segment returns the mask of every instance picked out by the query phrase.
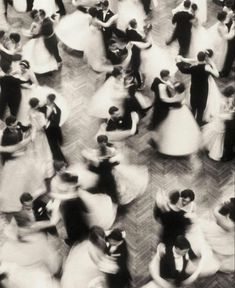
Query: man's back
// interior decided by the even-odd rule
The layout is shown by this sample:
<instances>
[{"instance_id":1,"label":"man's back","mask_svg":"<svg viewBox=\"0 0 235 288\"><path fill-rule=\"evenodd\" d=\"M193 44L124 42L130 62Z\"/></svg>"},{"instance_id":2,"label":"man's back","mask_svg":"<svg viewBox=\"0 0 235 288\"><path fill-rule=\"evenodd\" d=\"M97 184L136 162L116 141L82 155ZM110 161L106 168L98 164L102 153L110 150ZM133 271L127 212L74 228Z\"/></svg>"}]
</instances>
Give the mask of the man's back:
<instances>
[{"instance_id":1,"label":"man's back","mask_svg":"<svg viewBox=\"0 0 235 288\"><path fill-rule=\"evenodd\" d=\"M192 28L192 24L191 20L194 18L192 14L186 11L179 11L173 16L172 23L177 25L176 29L177 28L179 30L185 30L190 29Z\"/></svg>"}]
</instances>

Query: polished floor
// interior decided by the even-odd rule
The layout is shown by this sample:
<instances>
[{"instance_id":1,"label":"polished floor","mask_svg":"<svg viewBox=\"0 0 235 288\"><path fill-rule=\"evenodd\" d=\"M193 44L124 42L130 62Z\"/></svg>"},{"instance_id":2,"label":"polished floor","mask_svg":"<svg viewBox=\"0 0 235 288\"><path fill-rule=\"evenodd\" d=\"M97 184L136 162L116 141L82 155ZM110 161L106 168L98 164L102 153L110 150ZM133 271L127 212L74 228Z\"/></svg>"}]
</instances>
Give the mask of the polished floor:
<instances>
[{"instance_id":1,"label":"polished floor","mask_svg":"<svg viewBox=\"0 0 235 288\"><path fill-rule=\"evenodd\" d=\"M133 278L133 287L139 287L147 282L149 278L148 265L156 250L159 228L153 217L153 208L155 195L159 188L168 191L172 189L190 188L195 191L198 210L198 215L208 217L212 208L218 203L221 198L232 193L234 189L234 163L230 162L224 163L218 163L210 160L203 152L193 159L183 158L173 159L156 154L147 143L148 135L146 127L149 118L148 114L140 124L139 134L128 140L127 144L132 150L130 157L134 163L147 164L151 176L149 186L145 194L130 205L126 214L119 218L116 225L125 229L127 233L127 240L130 252L130 268ZM103 83L105 75L93 72L87 65L85 60L79 54L69 50L60 44L61 53L63 60L63 66L61 70L50 76L39 78L41 84L45 84L58 90L68 101L70 110L69 117L63 128L65 139L63 149L70 162L78 162L81 158L81 150L85 147L95 145L94 136L98 128L97 120L88 115L89 101L95 90ZM157 44L165 48L165 41L171 32L171 10L181 1L171 0L159 0L159 6L153 13L153 37ZM198 288L229 288L234 286L234 276L230 274L217 273L214 277L199 280L191 287ZM15 30L29 26L29 18L16 13L10 9L9 14L9 20ZM208 0L208 27L215 22L216 11L220 8L211 1L213 0ZM234 74L229 79L218 81L219 87L223 87L228 83L232 83ZM69 3L71 1L65 0L66 6L69 12L73 9ZM0 224L4 224L4 220L1 216ZM0 229L5 225L0 225ZM4 238L0 237L2 242ZM150 92L146 89L146 93Z\"/></svg>"}]
</instances>

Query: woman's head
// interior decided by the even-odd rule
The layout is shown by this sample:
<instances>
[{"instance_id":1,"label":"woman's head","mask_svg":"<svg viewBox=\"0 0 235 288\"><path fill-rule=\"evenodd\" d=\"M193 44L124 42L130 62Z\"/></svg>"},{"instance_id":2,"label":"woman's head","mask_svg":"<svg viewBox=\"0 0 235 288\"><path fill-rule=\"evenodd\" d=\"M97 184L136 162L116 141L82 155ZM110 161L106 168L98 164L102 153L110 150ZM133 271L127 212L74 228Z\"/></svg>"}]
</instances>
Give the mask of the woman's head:
<instances>
[{"instance_id":1,"label":"woman's head","mask_svg":"<svg viewBox=\"0 0 235 288\"><path fill-rule=\"evenodd\" d=\"M97 17L97 9L93 7L91 7L88 11L88 12L91 16L93 18Z\"/></svg>"},{"instance_id":2,"label":"woman's head","mask_svg":"<svg viewBox=\"0 0 235 288\"><path fill-rule=\"evenodd\" d=\"M185 87L184 83L177 81L173 84L174 86L174 90L175 88L176 93L181 94L185 91Z\"/></svg>"},{"instance_id":3,"label":"woman's head","mask_svg":"<svg viewBox=\"0 0 235 288\"><path fill-rule=\"evenodd\" d=\"M98 226L94 226L90 228L89 237L89 241L94 245L99 248L103 250L105 250L106 246L105 238L105 234L104 229Z\"/></svg>"},{"instance_id":4,"label":"woman's head","mask_svg":"<svg viewBox=\"0 0 235 288\"><path fill-rule=\"evenodd\" d=\"M30 65L28 61L26 60L21 60L19 65L20 65L21 72L23 72L23 74L26 70L30 69Z\"/></svg>"},{"instance_id":5,"label":"woman's head","mask_svg":"<svg viewBox=\"0 0 235 288\"><path fill-rule=\"evenodd\" d=\"M217 20L221 22L224 22L227 16L227 13L224 11L220 11L222 12L218 12L217 16Z\"/></svg>"},{"instance_id":6,"label":"woman's head","mask_svg":"<svg viewBox=\"0 0 235 288\"><path fill-rule=\"evenodd\" d=\"M195 195L193 191L189 189L186 189L182 191L181 190L180 195L183 207L184 206L188 204L193 201L194 201L195 197Z\"/></svg>"},{"instance_id":7,"label":"woman's head","mask_svg":"<svg viewBox=\"0 0 235 288\"><path fill-rule=\"evenodd\" d=\"M61 174L66 171L67 165L64 161L56 161L58 160L54 161L54 168L57 174Z\"/></svg>"},{"instance_id":8,"label":"woman's head","mask_svg":"<svg viewBox=\"0 0 235 288\"><path fill-rule=\"evenodd\" d=\"M39 20L39 11L35 9L33 10L32 10L30 14L31 18L35 21Z\"/></svg>"},{"instance_id":9,"label":"woman's head","mask_svg":"<svg viewBox=\"0 0 235 288\"><path fill-rule=\"evenodd\" d=\"M12 33L9 35L9 39L14 43L17 44L20 42L21 38L20 34L16 33Z\"/></svg>"},{"instance_id":10,"label":"woman's head","mask_svg":"<svg viewBox=\"0 0 235 288\"><path fill-rule=\"evenodd\" d=\"M35 97L34 97L30 99L29 102L29 106L33 109L37 109L39 105L39 99Z\"/></svg>"},{"instance_id":11,"label":"woman's head","mask_svg":"<svg viewBox=\"0 0 235 288\"><path fill-rule=\"evenodd\" d=\"M69 184L73 185L77 185L78 183L78 176L76 175L74 175L68 172L62 172L60 176L62 180L63 181Z\"/></svg>"},{"instance_id":12,"label":"woman's head","mask_svg":"<svg viewBox=\"0 0 235 288\"><path fill-rule=\"evenodd\" d=\"M105 135L99 135L97 138L97 143L100 145L106 145L108 142L108 137Z\"/></svg>"}]
</instances>

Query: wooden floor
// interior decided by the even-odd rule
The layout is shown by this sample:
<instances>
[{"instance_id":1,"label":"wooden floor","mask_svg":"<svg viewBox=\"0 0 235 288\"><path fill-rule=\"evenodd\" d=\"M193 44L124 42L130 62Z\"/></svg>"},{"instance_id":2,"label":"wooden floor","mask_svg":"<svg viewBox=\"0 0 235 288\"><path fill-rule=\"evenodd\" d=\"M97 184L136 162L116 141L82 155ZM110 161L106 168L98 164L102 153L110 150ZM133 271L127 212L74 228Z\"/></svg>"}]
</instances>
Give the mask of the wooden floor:
<instances>
[{"instance_id":1,"label":"wooden floor","mask_svg":"<svg viewBox=\"0 0 235 288\"><path fill-rule=\"evenodd\" d=\"M146 128L148 116L140 124L140 133L128 140L127 145L132 148L131 157L134 163L143 163L149 166L150 178L149 187L144 195L130 206L125 216L119 218L117 225L124 228L127 233L127 239L131 256L130 263L130 268L133 278L133 287L139 287L147 282L149 278L148 265L156 250L159 228L153 218L153 208L155 195L159 188L167 191L177 188L190 188L195 191L199 215L207 216L211 210L219 201L222 196L231 194L234 189L234 164L230 162L226 163L218 163L208 159L206 155L202 153L193 161L185 158L181 159L166 158L156 154L147 144L148 135ZM63 127L65 141L63 149L70 162L79 162L81 150L85 147L94 145L94 138L98 125L97 120L89 116L87 112L89 101L94 92L102 83L105 75L95 73L87 66L85 60L76 53L69 51L60 45L63 62L62 70L47 77L40 77L40 83L45 84L58 90L68 101L70 109L70 117ZM164 47L166 38L171 34L171 9L175 7L179 1L171 0L159 0L160 4L157 10L153 12L153 31L154 39L158 45ZM197 281L192 287L203 288L233 288L234 280L233 275L218 273L215 276ZM10 11L10 20L16 29L22 26L27 27L29 19ZM218 7L212 1L208 0L208 27L215 22L215 17ZM222 87L226 84L232 82L232 77L217 83ZM68 11L72 11L71 5L67 4ZM0 218L1 225L4 218Z\"/></svg>"}]
</instances>

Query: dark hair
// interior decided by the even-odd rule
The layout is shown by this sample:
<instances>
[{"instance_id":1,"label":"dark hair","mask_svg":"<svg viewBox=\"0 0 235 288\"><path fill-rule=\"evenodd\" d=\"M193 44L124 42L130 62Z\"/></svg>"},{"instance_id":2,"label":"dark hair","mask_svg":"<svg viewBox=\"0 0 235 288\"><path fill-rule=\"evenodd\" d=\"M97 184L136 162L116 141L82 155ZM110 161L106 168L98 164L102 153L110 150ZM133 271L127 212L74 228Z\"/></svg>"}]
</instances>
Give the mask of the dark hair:
<instances>
[{"instance_id":1,"label":"dark hair","mask_svg":"<svg viewBox=\"0 0 235 288\"><path fill-rule=\"evenodd\" d=\"M30 107L33 108L37 107L39 104L39 99L35 97L34 97L30 99L29 102Z\"/></svg>"},{"instance_id":2,"label":"dark hair","mask_svg":"<svg viewBox=\"0 0 235 288\"><path fill-rule=\"evenodd\" d=\"M190 189L186 189L180 192L180 196L183 198L190 198L191 201L194 201L195 197L195 196L194 192Z\"/></svg>"},{"instance_id":3,"label":"dark hair","mask_svg":"<svg viewBox=\"0 0 235 288\"><path fill-rule=\"evenodd\" d=\"M235 1L229 0L225 0L224 5L225 6L229 8L232 8L233 6L233 2Z\"/></svg>"},{"instance_id":4,"label":"dark hair","mask_svg":"<svg viewBox=\"0 0 235 288\"><path fill-rule=\"evenodd\" d=\"M35 17L39 12L39 11L35 9L31 11L30 15L32 19L35 19Z\"/></svg>"},{"instance_id":5,"label":"dark hair","mask_svg":"<svg viewBox=\"0 0 235 288\"><path fill-rule=\"evenodd\" d=\"M175 91L180 94L184 92L185 91L185 87L184 83L178 81L177 80L174 84Z\"/></svg>"},{"instance_id":6,"label":"dark hair","mask_svg":"<svg viewBox=\"0 0 235 288\"><path fill-rule=\"evenodd\" d=\"M20 63L20 65L24 66L26 69L29 69L30 67L29 61L25 60L21 60Z\"/></svg>"},{"instance_id":7,"label":"dark hair","mask_svg":"<svg viewBox=\"0 0 235 288\"><path fill-rule=\"evenodd\" d=\"M229 217L234 223L235 221L235 199L234 197L229 199L231 200L227 203L226 203L220 208L219 213L224 216L229 215Z\"/></svg>"},{"instance_id":8,"label":"dark hair","mask_svg":"<svg viewBox=\"0 0 235 288\"><path fill-rule=\"evenodd\" d=\"M47 97L48 100L52 102L54 102L56 98L56 95L52 93L53 94L49 94Z\"/></svg>"},{"instance_id":9,"label":"dark hair","mask_svg":"<svg viewBox=\"0 0 235 288\"><path fill-rule=\"evenodd\" d=\"M179 237L178 235L175 241L174 246L180 249L180 250L191 249L191 246L189 242L183 235L179 235Z\"/></svg>"},{"instance_id":10,"label":"dark hair","mask_svg":"<svg viewBox=\"0 0 235 288\"><path fill-rule=\"evenodd\" d=\"M9 36L10 39L17 43L19 43L21 39L21 38L20 34L16 33L11 33Z\"/></svg>"},{"instance_id":11,"label":"dark hair","mask_svg":"<svg viewBox=\"0 0 235 288\"><path fill-rule=\"evenodd\" d=\"M88 12L92 17L96 17L97 15L97 9L93 7L89 8Z\"/></svg>"},{"instance_id":12,"label":"dark hair","mask_svg":"<svg viewBox=\"0 0 235 288\"><path fill-rule=\"evenodd\" d=\"M131 28L135 28L137 26L137 22L135 18L131 20L130 19L129 24Z\"/></svg>"},{"instance_id":13,"label":"dark hair","mask_svg":"<svg viewBox=\"0 0 235 288\"><path fill-rule=\"evenodd\" d=\"M123 240L122 230L118 228L115 228L108 236L107 238L110 239L112 239L116 241L120 241Z\"/></svg>"},{"instance_id":14,"label":"dark hair","mask_svg":"<svg viewBox=\"0 0 235 288\"><path fill-rule=\"evenodd\" d=\"M171 203L172 204L176 204L179 200L180 196L180 192L179 191L175 191L170 194L169 199Z\"/></svg>"},{"instance_id":15,"label":"dark hair","mask_svg":"<svg viewBox=\"0 0 235 288\"><path fill-rule=\"evenodd\" d=\"M110 115L112 115L116 112L120 110L115 106L111 106L108 111Z\"/></svg>"},{"instance_id":16,"label":"dark hair","mask_svg":"<svg viewBox=\"0 0 235 288\"><path fill-rule=\"evenodd\" d=\"M60 171L63 167L67 167L67 164L63 161L61 161L55 160L53 164L55 171Z\"/></svg>"},{"instance_id":17,"label":"dark hair","mask_svg":"<svg viewBox=\"0 0 235 288\"><path fill-rule=\"evenodd\" d=\"M214 54L214 53L212 49L206 49L205 53L210 59Z\"/></svg>"},{"instance_id":18,"label":"dark hair","mask_svg":"<svg viewBox=\"0 0 235 288\"><path fill-rule=\"evenodd\" d=\"M227 16L227 12L223 11L219 12L218 12L217 16L217 20L221 22L225 20Z\"/></svg>"},{"instance_id":19,"label":"dark hair","mask_svg":"<svg viewBox=\"0 0 235 288\"><path fill-rule=\"evenodd\" d=\"M100 4L103 5L101 6L108 7L109 6L109 2L110 1L106 0Z\"/></svg>"},{"instance_id":20,"label":"dark hair","mask_svg":"<svg viewBox=\"0 0 235 288\"><path fill-rule=\"evenodd\" d=\"M185 8L190 8L191 4L191 1L189 0L185 0L183 4Z\"/></svg>"},{"instance_id":21,"label":"dark hair","mask_svg":"<svg viewBox=\"0 0 235 288\"><path fill-rule=\"evenodd\" d=\"M228 86L224 89L223 94L225 97L231 97L234 93L235 91L234 86L230 85Z\"/></svg>"},{"instance_id":22,"label":"dark hair","mask_svg":"<svg viewBox=\"0 0 235 288\"><path fill-rule=\"evenodd\" d=\"M38 10L40 11L38 11L40 16L45 17L46 15L46 14L45 10L41 9Z\"/></svg>"},{"instance_id":23,"label":"dark hair","mask_svg":"<svg viewBox=\"0 0 235 288\"><path fill-rule=\"evenodd\" d=\"M98 226L94 226L90 228L89 235L89 241L94 244L94 245L99 246L100 242L100 239L105 239L105 233L103 229L104 228L102 228Z\"/></svg>"},{"instance_id":24,"label":"dark hair","mask_svg":"<svg viewBox=\"0 0 235 288\"><path fill-rule=\"evenodd\" d=\"M20 201L22 205L24 202L32 201L33 199L32 195L30 193L27 192L23 193L20 197Z\"/></svg>"},{"instance_id":25,"label":"dark hair","mask_svg":"<svg viewBox=\"0 0 235 288\"><path fill-rule=\"evenodd\" d=\"M10 126L17 121L16 117L12 115L11 115L7 117L5 121L6 125L9 126Z\"/></svg>"},{"instance_id":26,"label":"dark hair","mask_svg":"<svg viewBox=\"0 0 235 288\"><path fill-rule=\"evenodd\" d=\"M108 143L108 137L105 135L99 135L97 138L97 143L104 143L102 142Z\"/></svg>"},{"instance_id":27,"label":"dark hair","mask_svg":"<svg viewBox=\"0 0 235 288\"><path fill-rule=\"evenodd\" d=\"M111 73L112 76L116 77L120 75L121 75L122 71L122 68L120 67L115 67Z\"/></svg>"},{"instance_id":28,"label":"dark hair","mask_svg":"<svg viewBox=\"0 0 235 288\"><path fill-rule=\"evenodd\" d=\"M78 182L78 176L76 175L74 175L68 172L64 172L63 174L62 172L61 178L64 182L72 184L77 184Z\"/></svg>"},{"instance_id":29,"label":"dark hair","mask_svg":"<svg viewBox=\"0 0 235 288\"><path fill-rule=\"evenodd\" d=\"M5 35L5 31L4 30L0 30L0 39L4 37Z\"/></svg>"},{"instance_id":30,"label":"dark hair","mask_svg":"<svg viewBox=\"0 0 235 288\"><path fill-rule=\"evenodd\" d=\"M191 6L191 8L194 12L198 10L198 8L197 4L193 3Z\"/></svg>"},{"instance_id":31,"label":"dark hair","mask_svg":"<svg viewBox=\"0 0 235 288\"><path fill-rule=\"evenodd\" d=\"M160 76L161 78L168 77L170 75L170 71L165 69L164 69L160 71Z\"/></svg>"},{"instance_id":32,"label":"dark hair","mask_svg":"<svg viewBox=\"0 0 235 288\"><path fill-rule=\"evenodd\" d=\"M202 51L200 51L197 55L197 57L198 61L203 62L201 61L205 61L206 57L206 53Z\"/></svg>"}]
</instances>

